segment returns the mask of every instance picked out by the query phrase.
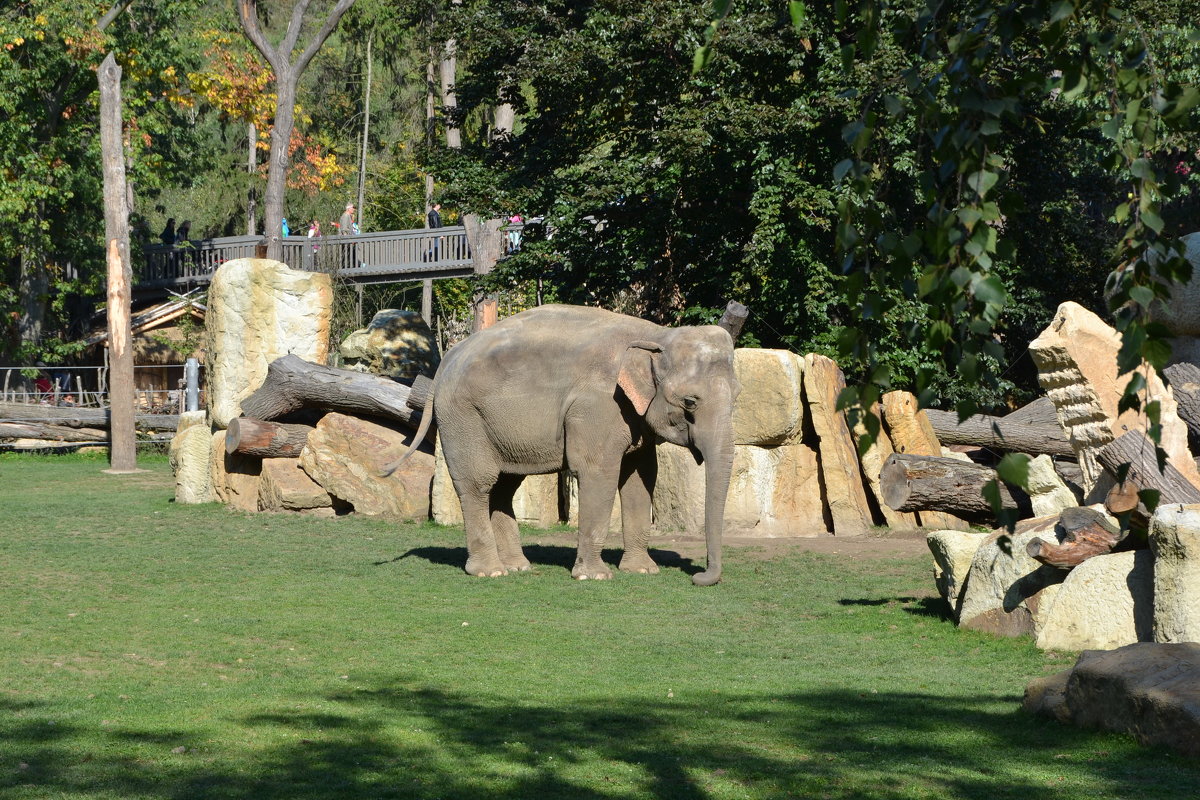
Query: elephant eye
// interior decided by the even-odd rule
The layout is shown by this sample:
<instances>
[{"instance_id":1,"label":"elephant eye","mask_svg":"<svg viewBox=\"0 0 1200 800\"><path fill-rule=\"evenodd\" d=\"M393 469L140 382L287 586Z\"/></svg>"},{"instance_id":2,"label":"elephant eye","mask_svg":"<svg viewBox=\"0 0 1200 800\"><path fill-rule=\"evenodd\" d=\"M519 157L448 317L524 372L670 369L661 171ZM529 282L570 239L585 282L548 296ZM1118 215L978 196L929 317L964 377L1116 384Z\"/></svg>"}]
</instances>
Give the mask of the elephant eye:
<instances>
[{"instance_id":1,"label":"elephant eye","mask_svg":"<svg viewBox=\"0 0 1200 800\"><path fill-rule=\"evenodd\" d=\"M688 411L695 411L699 401L697 397L689 395L682 398L681 402L684 409Z\"/></svg>"}]
</instances>

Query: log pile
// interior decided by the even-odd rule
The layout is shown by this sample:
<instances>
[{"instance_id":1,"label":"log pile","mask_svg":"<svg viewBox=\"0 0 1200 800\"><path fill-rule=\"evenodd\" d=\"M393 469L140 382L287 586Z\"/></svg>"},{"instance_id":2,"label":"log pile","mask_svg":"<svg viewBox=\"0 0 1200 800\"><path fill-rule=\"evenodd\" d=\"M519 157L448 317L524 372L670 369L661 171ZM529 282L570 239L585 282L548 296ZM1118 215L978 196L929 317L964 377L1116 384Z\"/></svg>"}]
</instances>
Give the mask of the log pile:
<instances>
[{"instance_id":1,"label":"log pile","mask_svg":"<svg viewBox=\"0 0 1200 800\"><path fill-rule=\"evenodd\" d=\"M0 440L35 447L64 443L108 445L110 421L108 409L68 406L54 406L0 401ZM180 418L177 414L135 414L135 423L140 436L157 439L161 434L177 430Z\"/></svg>"}]
</instances>

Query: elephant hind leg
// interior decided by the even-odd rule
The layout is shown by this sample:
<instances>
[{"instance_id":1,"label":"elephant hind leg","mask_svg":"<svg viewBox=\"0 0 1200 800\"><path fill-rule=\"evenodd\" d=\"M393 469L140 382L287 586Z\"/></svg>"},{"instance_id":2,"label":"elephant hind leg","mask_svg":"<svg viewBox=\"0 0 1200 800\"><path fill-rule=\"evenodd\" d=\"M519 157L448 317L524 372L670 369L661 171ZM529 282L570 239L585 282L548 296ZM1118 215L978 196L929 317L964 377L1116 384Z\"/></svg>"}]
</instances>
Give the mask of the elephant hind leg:
<instances>
[{"instance_id":1,"label":"elephant hind leg","mask_svg":"<svg viewBox=\"0 0 1200 800\"><path fill-rule=\"evenodd\" d=\"M652 494L657 476L657 461L654 447L646 446L626 456L622 464L620 491L622 526L624 551L619 567L620 571L647 574L658 574L659 568L648 553L648 543L652 518Z\"/></svg>"},{"instance_id":2,"label":"elephant hind leg","mask_svg":"<svg viewBox=\"0 0 1200 800\"><path fill-rule=\"evenodd\" d=\"M489 504L490 487L484 488L471 485L464 485L457 481L453 481L461 504L467 538L468 557L465 568L467 573L479 577L497 577L506 575L508 571L499 555L495 535L491 524Z\"/></svg>"},{"instance_id":3,"label":"elephant hind leg","mask_svg":"<svg viewBox=\"0 0 1200 800\"><path fill-rule=\"evenodd\" d=\"M493 487L490 498L490 518L499 557L506 569L511 572L523 572L531 569L531 564L525 556L521 547L518 527L513 506L514 496L524 479L522 475L501 474Z\"/></svg>"}]
</instances>

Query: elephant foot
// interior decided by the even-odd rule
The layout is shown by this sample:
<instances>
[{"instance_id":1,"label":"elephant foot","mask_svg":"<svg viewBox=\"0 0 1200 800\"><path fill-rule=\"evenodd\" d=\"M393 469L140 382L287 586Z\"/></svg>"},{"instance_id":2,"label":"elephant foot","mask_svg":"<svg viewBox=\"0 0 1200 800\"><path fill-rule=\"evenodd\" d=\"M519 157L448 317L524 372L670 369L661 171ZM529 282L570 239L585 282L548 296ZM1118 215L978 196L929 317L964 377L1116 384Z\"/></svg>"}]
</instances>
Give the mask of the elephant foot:
<instances>
[{"instance_id":1,"label":"elephant foot","mask_svg":"<svg viewBox=\"0 0 1200 800\"><path fill-rule=\"evenodd\" d=\"M602 565L591 567L584 564L576 564L572 571L572 577L578 580L610 580L613 576L611 570Z\"/></svg>"},{"instance_id":2,"label":"elephant foot","mask_svg":"<svg viewBox=\"0 0 1200 800\"><path fill-rule=\"evenodd\" d=\"M532 566L528 559L523 556L518 558L504 559L504 565L508 572L526 572L531 570Z\"/></svg>"},{"instance_id":3,"label":"elephant foot","mask_svg":"<svg viewBox=\"0 0 1200 800\"><path fill-rule=\"evenodd\" d=\"M647 553L632 553L626 552L622 558L619 565L619 569L624 572L644 574L657 574L661 571L659 567Z\"/></svg>"},{"instance_id":4,"label":"elephant foot","mask_svg":"<svg viewBox=\"0 0 1200 800\"><path fill-rule=\"evenodd\" d=\"M465 571L469 574L478 577L500 577L508 574L508 569L502 564L498 562L479 559L469 558L465 567Z\"/></svg>"}]
</instances>

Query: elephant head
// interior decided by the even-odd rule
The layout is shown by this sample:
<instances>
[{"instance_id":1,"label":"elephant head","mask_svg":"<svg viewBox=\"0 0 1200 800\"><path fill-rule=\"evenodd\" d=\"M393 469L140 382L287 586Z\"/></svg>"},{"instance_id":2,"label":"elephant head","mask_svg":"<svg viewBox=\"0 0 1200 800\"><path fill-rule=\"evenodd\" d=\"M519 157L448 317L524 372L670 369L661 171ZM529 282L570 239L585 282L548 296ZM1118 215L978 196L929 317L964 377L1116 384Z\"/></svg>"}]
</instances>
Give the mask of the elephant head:
<instances>
[{"instance_id":1,"label":"elephant head","mask_svg":"<svg viewBox=\"0 0 1200 800\"><path fill-rule=\"evenodd\" d=\"M622 357L618 386L654 433L663 440L685 447L705 469L705 533L707 552L707 571L692 577L695 585L713 585L720 580L724 509L734 454L732 423L733 403L741 390L734 373L732 340L728 332L716 325L667 329L659 341L638 340L630 344Z\"/></svg>"}]
</instances>

